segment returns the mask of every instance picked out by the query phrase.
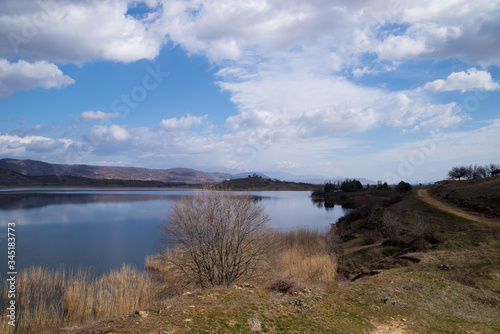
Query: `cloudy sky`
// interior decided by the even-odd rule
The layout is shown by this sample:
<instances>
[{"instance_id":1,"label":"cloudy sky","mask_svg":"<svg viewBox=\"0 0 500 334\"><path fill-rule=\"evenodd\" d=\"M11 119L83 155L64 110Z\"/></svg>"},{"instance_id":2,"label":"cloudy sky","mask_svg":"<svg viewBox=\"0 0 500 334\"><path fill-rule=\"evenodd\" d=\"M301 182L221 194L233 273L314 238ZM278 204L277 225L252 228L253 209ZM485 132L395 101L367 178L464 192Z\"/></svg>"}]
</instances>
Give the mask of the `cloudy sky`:
<instances>
[{"instance_id":1,"label":"cloudy sky","mask_svg":"<svg viewBox=\"0 0 500 334\"><path fill-rule=\"evenodd\" d=\"M201 170L281 171L296 174L317 174L327 176L363 177L390 182L426 182L444 178L452 165L500 163L500 0L400 1L359 0L353 1L314 0L149 0L142 2L122 0L5 0L0 2L0 157L41 160L55 163L112 165L157 168L189 167Z\"/></svg>"}]
</instances>

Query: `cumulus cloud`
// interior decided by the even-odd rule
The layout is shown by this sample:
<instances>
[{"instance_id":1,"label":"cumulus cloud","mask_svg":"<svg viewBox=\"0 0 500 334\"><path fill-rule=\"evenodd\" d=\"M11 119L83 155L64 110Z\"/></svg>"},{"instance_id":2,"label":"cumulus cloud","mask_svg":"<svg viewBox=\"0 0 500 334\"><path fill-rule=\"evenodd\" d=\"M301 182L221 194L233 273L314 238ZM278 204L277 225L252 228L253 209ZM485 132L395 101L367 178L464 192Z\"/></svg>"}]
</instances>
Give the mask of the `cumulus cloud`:
<instances>
[{"instance_id":1,"label":"cumulus cloud","mask_svg":"<svg viewBox=\"0 0 500 334\"><path fill-rule=\"evenodd\" d=\"M199 53L207 55L214 62L230 59L234 60L244 57L249 47L270 51L293 45L310 37L340 29L352 20L344 5L336 5L326 1L316 1L312 3L305 3L301 1L289 1L285 3L278 0L252 1L233 1L229 2L217 0L195 1L174 0L163 4L162 24L172 40L186 48L191 53Z\"/></svg>"},{"instance_id":2,"label":"cumulus cloud","mask_svg":"<svg viewBox=\"0 0 500 334\"><path fill-rule=\"evenodd\" d=\"M65 153L68 148L73 142L71 139L54 139L42 136L22 136L7 134L0 134L0 155L5 156L25 158L32 158L36 159L45 158L47 159L52 158L60 159Z\"/></svg>"},{"instance_id":3,"label":"cumulus cloud","mask_svg":"<svg viewBox=\"0 0 500 334\"><path fill-rule=\"evenodd\" d=\"M235 68L218 73L223 80L217 82L222 88L231 92L233 102L237 104L240 110L239 114L228 118L226 123L229 133L245 133L245 138L258 138L260 143L269 143L289 140L291 138L307 138L343 135L371 130L383 124L393 127L413 127L417 125L422 129L427 129L431 126L447 127L459 123L463 118L454 104L439 104L431 103L418 91L394 92L385 89L360 86L339 76L322 74L317 68L307 72L290 66L288 61L284 60L267 65L256 64L254 68ZM242 80L233 80L236 72Z\"/></svg>"},{"instance_id":4,"label":"cumulus cloud","mask_svg":"<svg viewBox=\"0 0 500 334\"><path fill-rule=\"evenodd\" d=\"M447 91L460 91L463 93L467 91L476 90L492 91L493 90L500 90L500 84L492 80L491 74L486 71L482 71L472 68L467 71L455 72L449 75L446 80L439 79L425 84L424 89L436 92Z\"/></svg>"},{"instance_id":5,"label":"cumulus cloud","mask_svg":"<svg viewBox=\"0 0 500 334\"><path fill-rule=\"evenodd\" d=\"M88 131L87 136L91 142L97 145L100 143L105 142L124 141L129 138L129 133L127 129L123 126L113 124L109 126L99 125L94 126Z\"/></svg>"},{"instance_id":6,"label":"cumulus cloud","mask_svg":"<svg viewBox=\"0 0 500 334\"><path fill-rule=\"evenodd\" d=\"M128 9L128 1L99 1L95 0L73 1L66 0L50 1L36 1L22 0L20 1L4 1L0 2L0 23L0 34L6 37L0 44L0 57L11 57L15 55L21 55L24 59L37 60L42 59L54 62L65 62L82 63L94 59L101 59L125 62L130 62L142 59L153 59L158 55L160 47L165 40L164 35L155 29L155 17L158 16L154 12L141 19L126 14ZM149 5L155 6L155 2Z\"/></svg>"},{"instance_id":7,"label":"cumulus cloud","mask_svg":"<svg viewBox=\"0 0 500 334\"><path fill-rule=\"evenodd\" d=\"M105 122L116 118L120 116L120 114L118 113L107 113L100 111L86 111L82 113L81 113L77 120L82 123L96 121Z\"/></svg>"},{"instance_id":8,"label":"cumulus cloud","mask_svg":"<svg viewBox=\"0 0 500 334\"><path fill-rule=\"evenodd\" d=\"M15 90L31 90L39 87L47 89L54 88L63 88L76 82L71 78L63 73L56 65L43 61L39 61L31 63L21 60L12 63L5 59L0 59L0 98L4 98L10 96Z\"/></svg>"},{"instance_id":9,"label":"cumulus cloud","mask_svg":"<svg viewBox=\"0 0 500 334\"><path fill-rule=\"evenodd\" d=\"M160 123L160 127L163 129L172 131L181 130L186 130L194 126L200 125L205 122L208 116L206 113L204 116L193 116L189 114L180 118L175 118L163 119Z\"/></svg>"}]
</instances>

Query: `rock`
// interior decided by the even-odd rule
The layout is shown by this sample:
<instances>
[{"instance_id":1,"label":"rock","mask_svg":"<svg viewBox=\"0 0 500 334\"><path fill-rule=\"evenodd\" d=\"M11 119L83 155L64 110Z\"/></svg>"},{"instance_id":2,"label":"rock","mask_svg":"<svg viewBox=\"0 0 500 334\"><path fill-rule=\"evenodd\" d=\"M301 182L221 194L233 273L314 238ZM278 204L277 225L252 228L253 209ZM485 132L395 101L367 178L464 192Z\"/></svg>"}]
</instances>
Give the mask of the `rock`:
<instances>
[{"instance_id":1,"label":"rock","mask_svg":"<svg viewBox=\"0 0 500 334\"><path fill-rule=\"evenodd\" d=\"M254 318L249 318L247 321L248 325L249 325L251 330L255 332L261 331L262 329L261 321L257 318L253 317Z\"/></svg>"},{"instance_id":2,"label":"rock","mask_svg":"<svg viewBox=\"0 0 500 334\"><path fill-rule=\"evenodd\" d=\"M175 330L167 329L166 330L164 329L162 330L160 330L158 334L171 334L175 333Z\"/></svg>"},{"instance_id":3,"label":"rock","mask_svg":"<svg viewBox=\"0 0 500 334\"><path fill-rule=\"evenodd\" d=\"M244 284L237 284L233 287L236 289L242 289L247 288L245 289L250 289L254 288L253 286L247 283L242 283Z\"/></svg>"},{"instance_id":4,"label":"rock","mask_svg":"<svg viewBox=\"0 0 500 334\"><path fill-rule=\"evenodd\" d=\"M144 318L148 316L148 312L141 310L137 311L136 310L136 314L140 315L139 316Z\"/></svg>"}]
</instances>

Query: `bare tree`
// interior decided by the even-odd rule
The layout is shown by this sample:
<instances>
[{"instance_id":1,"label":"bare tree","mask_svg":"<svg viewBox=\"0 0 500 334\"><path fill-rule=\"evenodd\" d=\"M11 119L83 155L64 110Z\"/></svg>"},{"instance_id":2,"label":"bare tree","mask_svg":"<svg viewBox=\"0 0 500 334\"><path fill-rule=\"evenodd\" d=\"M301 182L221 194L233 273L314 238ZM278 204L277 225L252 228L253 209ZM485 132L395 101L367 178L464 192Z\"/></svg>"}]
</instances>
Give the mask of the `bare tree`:
<instances>
[{"instance_id":1,"label":"bare tree","mask_svg":"<svg viewBox=\"0 0 500 334\"><path fill-rule=\"evenodd\" d=\"M239 279L249 277L253 275L265 259L265 255L269 245L265 237L269 217L263 212L263 208L247 194L243 195L205 189L196 194L173 205L169 212L169 217L161 227L165 234L164 241L175 249L168 258L177 271L183 273L183 278L203 287L229 284Z\"/></svg>"},{"instance_id":2,"label":"bare tree","mask_svg":"<svg viewBox=\"0 0 500 334\"><path fill-rule=\"evenodd\" d=\"M486 167L484 166L479 166L475 165L474 168L474 179L480 178L484 178L488 177L488 172Z\"/></svg>"},{"instance_id":3,"label":"bare tree","mask_svg":"<svg viewBox=\"0 0 500 334\"><path fill-rule=\"evenodd\" d=\"M462 177L466 176L467 172L467 168L462 166L462 167L454 166L456 167L452 167L452 169L448 172L448 176L452 179L456 179L460 180Z\"/></svg>"},{"instance_id":4,"label":"bare tree","mask_svg":"<svg viewBox=\"0 0 500 334\"><path fill-rule=\"evenodd\" d=\"M464 166L459 168L463 168L465 172L464 171L464 175L468 181L474 178L474 167L471 165L467 166Z\"/></svg>"}]
</instances>

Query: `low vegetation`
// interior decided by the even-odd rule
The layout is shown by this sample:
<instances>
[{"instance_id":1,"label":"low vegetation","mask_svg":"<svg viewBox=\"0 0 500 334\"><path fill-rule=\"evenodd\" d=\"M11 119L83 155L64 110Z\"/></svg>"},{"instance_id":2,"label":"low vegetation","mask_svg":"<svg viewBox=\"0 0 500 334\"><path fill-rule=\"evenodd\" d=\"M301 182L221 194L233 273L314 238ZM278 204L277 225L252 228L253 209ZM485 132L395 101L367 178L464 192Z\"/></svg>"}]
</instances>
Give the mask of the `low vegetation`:
<instances>
[{"instance_id":1,"label":"low vegetation","mask_svg":"<svg viewBox=\"0 0 500 334\"><path fill-rule=\"evenodd\" d=\"M109 273L100 277L93 277L88 269L67 270L60 268L56 270L42 267L28 267L19 272L17 279L16 301L18 306L17 311L16 330L7 323L11 320L7 317L8 311L4 309L0 315L0 333L39 333L45 330L65 327L94 320L100 320L117 314L121 314L140 307L144 307L153 303L157 297L154 284L149 274L145 272L140 272L124 264L121 269ZM2 284L2 296L4 301L11 300L6 297L9 289L5 280Z\"/></svg>"}]
</instances>

